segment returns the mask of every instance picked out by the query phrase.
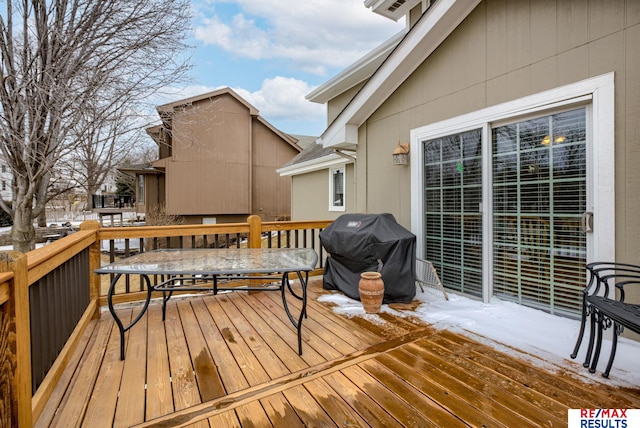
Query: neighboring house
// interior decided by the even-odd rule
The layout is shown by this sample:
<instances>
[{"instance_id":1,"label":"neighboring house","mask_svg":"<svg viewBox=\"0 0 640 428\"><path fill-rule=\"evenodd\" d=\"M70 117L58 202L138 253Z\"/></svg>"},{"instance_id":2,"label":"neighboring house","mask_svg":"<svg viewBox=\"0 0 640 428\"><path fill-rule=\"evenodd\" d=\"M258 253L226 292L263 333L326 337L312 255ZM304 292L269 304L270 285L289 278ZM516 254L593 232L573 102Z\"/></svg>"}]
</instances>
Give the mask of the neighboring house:
<instances>
[{"instance_id":1,"label":"neighboring house","mask_svg":"<svg viewBox=\"0 0 640 428\"><path fill-rule=\"evenodd\" d=\"M159 147L159 159L146 166L126 171L136 175L136 192L137 212L142 214L160 206L166 214L184 217L187 224L210 223L244 222L249 214L258 214L266 221L290 217L290 180L277 174L276 169L290 160L302 150L297 144L297 139L275 128L260 116L255 108L228 87L216 91L163 105L157 108L162 124L146 130Z\"/></svg>"},{"instance_id":2,"label":"neighboring house","mask_svg":"<svg viewBox=\"0 0 640 428\"><path fill-rule=\"evenodd\" d=\"M328 104L329 125L318 141L325 156L281 170L292 177L293 215L324 218L329 212L322 206L315 215L303 209L317 197L313 192L303 192L298 185L316 190L328 184L332 166L322 165L335 150L353 154L356 164L347 164L346 212L390 213L416 234L418 255L433 261L445 286L486 300L497 296L554 313L575 316L579 311L587 261L608 260L637 263L640 258L640 218L638 214L640 182L632 166L640 162L640 53L640 9L637 2L622 1L438 0L365 0L365 6L393 19L406 18L408 30L388 52L382 48L376 57L383 61L365 77L361 66L352 67L309 95L311 100ZM393 165L392 154L399 143L410 145L410 160L407 166Z\"/></svg>"}]
</instances>

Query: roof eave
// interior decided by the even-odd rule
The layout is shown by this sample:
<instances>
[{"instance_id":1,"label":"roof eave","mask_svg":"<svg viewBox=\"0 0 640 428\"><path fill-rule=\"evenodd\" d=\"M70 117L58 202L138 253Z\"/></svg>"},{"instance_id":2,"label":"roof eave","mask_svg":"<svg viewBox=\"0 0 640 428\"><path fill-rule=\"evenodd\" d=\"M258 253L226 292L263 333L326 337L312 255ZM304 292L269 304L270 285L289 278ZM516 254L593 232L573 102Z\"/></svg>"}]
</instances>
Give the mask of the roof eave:
<instances>
[{"instance_id":1,"label":"roof eave","mask_svg":"<svg viewBox=\"0 0 640 428\"><path fill-rule=\"evenodd\" d=\"M365 7L370 8L373 12L390 19L396 21L406 16L412 8L419 4L423 0L404 0L400 1L396 0L365 0L364 3Z\"/></svg>"},{"instance_id":2,"label":"roof eave","mask_svg":"<svg viewBox=\"0 0 640 428\"><path fill-rule=\"evenodd\" d=\"M324 156L278 169L275 171L281 176L293 176L326 169L332 166L352 163L354 162L341 156L332 153Z\"/></svg>"},{"instance_id":3,"label":"roof eave","mask_svg":"<svg viewBox=\"0 0 640 428\"><path fill-rule=\"evenodd\" d=\"M310 101L315 103L324 104L338 95L354 87L370 78L407 33L405 29L392 37L326 82L309 93L305 98Z\"/></svg>"},{"instance_id":4,"label":"roof eave","mask_svg":"<svg viewBox=\"0 0 640 428\"><path fill-rule=\"evenodd\" d=\"M165 113L166 114L171 114L176 107L192 104L192 103L216 97L223 94L229 94L238 100L238 101L249 109L251 115L257 116L259 112L256 108L243 98L235 91L228 87L224 87L207 93L201 94L158 106L157 110L159 114Z\"/></svg>"},{"instance_id":5,"label":"roof eave","mask_svg":"<svg viewBox=\"0 0 640 428\"><path fill-rule=\"evenodd\" d=\"M266 120L262 117L258 115L256 118L257 120L273 132L292 147L296 149L300 153L303 149L297 143L298 139L288 134L283 132L276 128Z\"/></svg>"}]
</instances>

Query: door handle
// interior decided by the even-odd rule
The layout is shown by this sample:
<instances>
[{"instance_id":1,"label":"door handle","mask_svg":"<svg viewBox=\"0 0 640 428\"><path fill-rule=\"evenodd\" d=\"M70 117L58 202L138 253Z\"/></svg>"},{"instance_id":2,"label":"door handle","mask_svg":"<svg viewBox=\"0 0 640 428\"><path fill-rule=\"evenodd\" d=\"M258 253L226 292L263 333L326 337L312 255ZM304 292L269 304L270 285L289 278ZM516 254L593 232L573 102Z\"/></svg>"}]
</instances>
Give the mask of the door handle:
<instances>
[{"instance_id":1,"label":"door handle","mask_svg":"<svg viewBox=\"0 0 640 428\"><path fill-rule=\"evenodd\" d=\"M581 221L581 227L583 232L586 233L592 233L593 231L593 213L591 212L585 212L582 214Z\"/></svg>"}]
</instances>

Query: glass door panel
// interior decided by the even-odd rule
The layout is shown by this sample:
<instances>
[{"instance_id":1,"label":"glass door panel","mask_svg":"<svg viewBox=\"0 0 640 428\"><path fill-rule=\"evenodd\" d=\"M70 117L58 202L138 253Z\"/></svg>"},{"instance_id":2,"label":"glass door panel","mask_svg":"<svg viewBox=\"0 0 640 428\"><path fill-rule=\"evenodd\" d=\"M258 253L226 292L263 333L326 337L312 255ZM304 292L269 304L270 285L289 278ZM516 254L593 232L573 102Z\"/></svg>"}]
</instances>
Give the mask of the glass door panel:
<instances>
[{"instance_id":1,"label":"glass door panel","mask_svg":"<svg viewBox=\"0 0 640 428\"><path fill-rule=\"evenodd\" d=\"M425 186L424 193L425 257L434 264L444 286L451 289L477 296L482 296L482 216L480 211L482 198L482 175L481 130L475 130L424 142Z\"/></svg>"},{"instance_id":2,"label":"glass door panel","mask_svg":"<svg viewBox=\"0 0 640 428\"><path fill-rule=\"evenodd\" d=\"M580 312L580 293L585 284L586 238L580 227L580 218L586 207L586 110L582 108L498 127L492 129L493 201L493 292L501 297L554 313L573 315Z\"/></svg>"}]
</instances>

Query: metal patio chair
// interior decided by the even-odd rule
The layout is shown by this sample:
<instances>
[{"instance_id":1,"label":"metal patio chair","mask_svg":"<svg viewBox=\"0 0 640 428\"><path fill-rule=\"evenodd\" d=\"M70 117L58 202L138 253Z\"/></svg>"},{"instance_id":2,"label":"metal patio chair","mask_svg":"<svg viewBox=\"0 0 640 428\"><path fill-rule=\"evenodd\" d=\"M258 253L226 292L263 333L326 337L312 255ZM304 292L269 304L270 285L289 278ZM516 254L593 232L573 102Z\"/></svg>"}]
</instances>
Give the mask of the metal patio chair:
<instances>
[{"instance_id":1,"label":"metal patio chair","mask_svg":"<svg viewBox=\"0 0 640 428\"><path fill-rule=\"evenodd\" d=\"M422 291L424 291L424 286L441 290L446 300L448 300L448 296L432 263L424 259L416 258L416 282Z\"/></svg>"}]
</instances>

